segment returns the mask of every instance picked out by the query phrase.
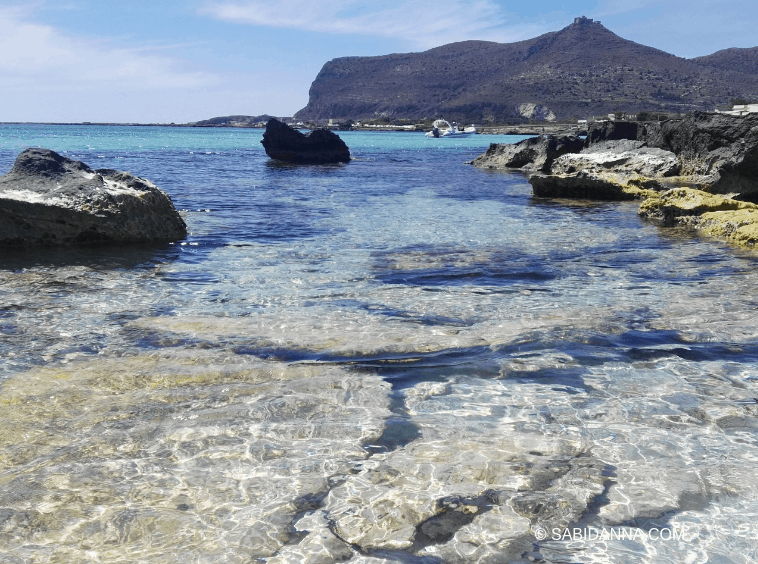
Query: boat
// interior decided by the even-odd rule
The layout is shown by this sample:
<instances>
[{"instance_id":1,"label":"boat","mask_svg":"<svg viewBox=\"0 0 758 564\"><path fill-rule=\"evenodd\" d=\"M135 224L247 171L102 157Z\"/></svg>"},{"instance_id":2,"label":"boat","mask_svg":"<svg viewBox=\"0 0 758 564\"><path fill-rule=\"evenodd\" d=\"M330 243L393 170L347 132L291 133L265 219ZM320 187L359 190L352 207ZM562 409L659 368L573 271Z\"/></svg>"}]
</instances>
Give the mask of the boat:
<instances>
[{"instance_id":1,"label":"boat","mask_svg":"<svg viewBox=\"0 0 758 564\"><path fill-rule=\"evenodd\" d=\"M454 121L452 124L445 120L440 119L435 121L433 124L433 129L425 134L426 137L433 138L449 137L454 136L458 137L471 135L476 133L476 127L473 125L460 130Z\"/></svg>"}]
</instances>

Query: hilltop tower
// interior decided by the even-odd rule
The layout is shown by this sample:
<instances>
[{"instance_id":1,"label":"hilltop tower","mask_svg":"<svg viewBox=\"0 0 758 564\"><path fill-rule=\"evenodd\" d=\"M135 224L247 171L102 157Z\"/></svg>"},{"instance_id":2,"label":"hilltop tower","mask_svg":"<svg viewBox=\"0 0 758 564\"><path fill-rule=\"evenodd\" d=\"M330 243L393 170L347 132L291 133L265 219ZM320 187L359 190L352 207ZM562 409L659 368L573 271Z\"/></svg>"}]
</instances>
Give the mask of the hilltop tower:
<instances>
[{"instance_id":1,"label":"hilltop tower","mask_svg":"<svg viewBox=\"0 0 758 564\"><path fill-rule=\"evenodd\" d=\"M599 21L594 21L593 19L585 17L586 16L579 16L581 17L576 17L574 20L574 24L581 25L595 24L599 24L602 23L598 20Z\"/></svg>"}]
</instances>

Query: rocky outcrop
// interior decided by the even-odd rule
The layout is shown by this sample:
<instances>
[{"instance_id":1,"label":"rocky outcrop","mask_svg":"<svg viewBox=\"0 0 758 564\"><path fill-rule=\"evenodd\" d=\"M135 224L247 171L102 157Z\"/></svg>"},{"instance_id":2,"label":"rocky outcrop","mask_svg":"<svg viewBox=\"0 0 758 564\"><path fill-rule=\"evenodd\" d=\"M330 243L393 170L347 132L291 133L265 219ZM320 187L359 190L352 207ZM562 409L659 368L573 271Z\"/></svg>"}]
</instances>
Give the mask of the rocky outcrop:
<instances>
[{"instance_id":1,"label":"rocky outcrop","mask_svg":"<svg viewBox=\"0 0 758 564\"><path fill-rule=\"evenodd\" d=\"M695 112L687 115L681 122L665 122L661 128L661 138L656 145L674 152L679 156L682 164L682 175L703 176L709 188L708 192L732 195L739 199L758 202L758 114L750 114L743 117L713 113Z\"/></svg>"},{"instance_id":2,"label":"rocky outcrop","mask_svg":"<svg viewBox=\"0 0 758 564\"><path fill-rule=\"evenodd\" d=\"M746 247L754 247L758 240L758 204L740 201L694 189L681 187L669 190L649 198L642 203L638 212L640 216L663 221L666 225L680 225L692 227L713 236L726 239L735 244Z\"/></svg>"},{"instance_id":3,"label":"rocky outcrop","mask_svg":"<svg viewBox=\"0 0 758 564\"><path fill-rule=\"evenodd\" d=\"M549 171L552 164L557 158L568 153L574 153L582 150L584 143L582 139L576 136L559 135L547 135L526 139L514 144L491 144L487 151L472 161L473 166L486 169L503 169L514 168L526 171Z\"/></svg>"},{"instance_id":4,"label":"rocky outcrop","mask_svg":"<svg viewBox=\"0 0 758 564\"><path fill-rule=\"evenodd\" d=\"M546 197L571 198L607 200L630 200L647 196L649 191L666 189L665 180L678 173L680 167L678 158L673 153L661 149L645 147L643 142L626 140L600 142L585 149L580 153L564 154L553 162L549 174L535 174L528 177L535 196Z\"/></svg>"},{"instance_id":5,"label":"rocky outcrop","mask_svg":"<svg viewBox=\"0 0 758 564\"><path fill-rule=\"evenodd\" d=\"M680 170L679 160L675 154L663 149L647 147L640 141L607 141L592 146L577 154L567 154L562 156L552 164L551 169L552 174L566 174L578 171L583 171L588 173L613 172L620 175L633 175L654 178L676 176Z\"/></svg>"},{"instance_id":6,"label":"rocky outcrop","mask_svg":"<svg viewBox=\"0 0 758 564\"><path fill-rule=\"evenodd\" d=\"M10 173L0 177L0 246L57 245L104 243L123 243L179 240L187 235L186 226L169 197L151 182L128 173L109 169L92 170L84 163L66 158L51 150L38 148L24 150L18 157Z\"/></svg>"},{"instance_id":7,"label":"rocky outcrop","mask_svg":"<svg viewBox=\"0 0 758 564\"><path fill-rule=\"evenodd\" d=\"M620 184L613 176L588 173L582 171L573 174L551 175L536 173L530 176L529 180L535 196L551 198L571 198L601 200L632 200L640 197L640 190L635 192L627 189L626 185Z\"/></svg>"},{"instance_id":8,"label":"rocky outcrop","mask_svg":"<svg viewBox=\"0 0 758 564\"><path fill-rule=\"evenodd\" d=\"M320 164L346 162L350 162L350 154L349 149L343 140L336 134L326 129L317 129L306 135L294 129L272 117L268 122L261 142L268 156L274 159L297 163L303 163Z\"/></svg>"},{"instance_id":9,"label":"rocky outcrop","mask_svg":"<svg viewBox=\"0 0 758 564\"><path fill-rule=\"evenodd\" d=\"M678 120L671 120L660 123L607 123L589 127L587 143L591 147L597 143L614 139L626 139L639 141L648 147L661 149L675 154L680 161L680 183L695 184L712 193L728 195L746 201L758 201L758 113L744 116L734 116L716 113L693 112Z\"/></svg>"},{"instance_id":10,"label":"rocky outcrop","mask_svg":"<svg viewBox=\"0 0 758 564\"><path fill-rule=\"evenodd\" d=\"M660 129L657 123L653 122L624 122L606 121L604 122L596 122L588 124L586 143L588 147L600 142L624 140L639 140L647 143L651 131L657 131Z\"/></svg>"}]
</instances>

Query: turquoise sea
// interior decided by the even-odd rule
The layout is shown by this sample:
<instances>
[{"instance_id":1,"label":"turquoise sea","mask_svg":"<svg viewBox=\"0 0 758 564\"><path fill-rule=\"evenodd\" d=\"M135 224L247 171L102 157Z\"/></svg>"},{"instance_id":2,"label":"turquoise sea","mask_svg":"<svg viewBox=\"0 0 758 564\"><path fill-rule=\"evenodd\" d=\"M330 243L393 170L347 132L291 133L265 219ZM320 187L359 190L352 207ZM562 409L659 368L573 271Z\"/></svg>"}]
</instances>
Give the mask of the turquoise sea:
<instances>
[{"instance_id":1,"label":"turquoise sea","mask_svg":"<svg viewBox=\"0 0 758 564\"><path fill-rule=\"evenodd\" d=\"M485 172L466 164L494 142L515 142L522 137L478 135L462 139L427 139L420 133L341 132L355 159L345 165L295 166L269 160L260 144L262 130L154 127L18 125L0 125L0 174L8 171L19 152L29 146L47 147L95 168L119 168L150 179L169 194L190 228L186 241L156 247L0 250L0 562L321 563L443 562L746 563L758 561L758 254L637 218L637 204L539 199L521 174Z\"/></svg>"}]
</instances>

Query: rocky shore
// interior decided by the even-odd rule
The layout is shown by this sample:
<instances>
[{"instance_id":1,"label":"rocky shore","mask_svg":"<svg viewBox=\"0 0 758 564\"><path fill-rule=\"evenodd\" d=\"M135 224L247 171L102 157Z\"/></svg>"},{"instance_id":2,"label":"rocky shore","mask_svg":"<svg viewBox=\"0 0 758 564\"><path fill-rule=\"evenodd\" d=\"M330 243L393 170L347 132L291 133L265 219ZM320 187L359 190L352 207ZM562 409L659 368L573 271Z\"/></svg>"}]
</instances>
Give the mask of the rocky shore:
<instances>
[{"instance_id":1,"label":"rocky shore","mask_svg":"<svg viewBox=\"0 0 758 564\"><path fill-rule=\"evenodd\" d=\"M541 197L610 200L644 199L639 211L641 216L673 224L686 225L742 246L753 247L758 237L758 114L739 117L713 113L695 112L677 120L643 123L605 123L590 127L586 138L549 135L531 138L512 145L492 144L488 151L471 162L475 167L493 170L521 170L527 174L535 196Z\"/></svg>"}]
</instances>

